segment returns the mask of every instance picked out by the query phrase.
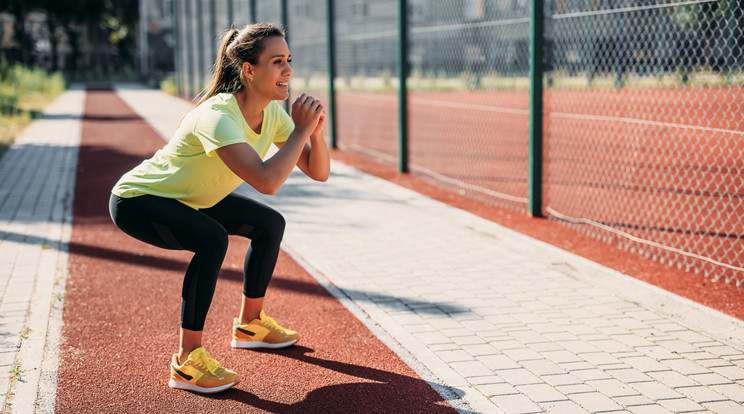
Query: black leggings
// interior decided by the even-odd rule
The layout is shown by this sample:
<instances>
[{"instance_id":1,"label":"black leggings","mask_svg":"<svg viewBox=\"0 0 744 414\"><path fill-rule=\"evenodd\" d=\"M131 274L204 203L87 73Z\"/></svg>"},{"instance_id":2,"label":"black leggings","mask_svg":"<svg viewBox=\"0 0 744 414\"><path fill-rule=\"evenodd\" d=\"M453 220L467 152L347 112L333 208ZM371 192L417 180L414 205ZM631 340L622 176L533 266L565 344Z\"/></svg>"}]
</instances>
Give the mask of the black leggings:
<instances>
[{"instance_id":1,"label":"black leggings","mask_svg":"<svg viewBox=\"0 0 744 414\"><path fill-rule=\"evenodd\" d=\"M109 207L111 216L116 226L129 235L139 240L161 248L177 250L187 250L195 253L186 272L182 290L181 327L190 330L201 331L213 296L218 275L227 250L229 234L251 238L251 243L245 255L243 293L247 298L260 298L264 296L276 264L285 227L285 220L281 214L267 206L252 200L231 194L211 208L196 210L183 204L177 200L147 195L130 198L122 198L112 194Z\"/></svg>"}]
</instances>

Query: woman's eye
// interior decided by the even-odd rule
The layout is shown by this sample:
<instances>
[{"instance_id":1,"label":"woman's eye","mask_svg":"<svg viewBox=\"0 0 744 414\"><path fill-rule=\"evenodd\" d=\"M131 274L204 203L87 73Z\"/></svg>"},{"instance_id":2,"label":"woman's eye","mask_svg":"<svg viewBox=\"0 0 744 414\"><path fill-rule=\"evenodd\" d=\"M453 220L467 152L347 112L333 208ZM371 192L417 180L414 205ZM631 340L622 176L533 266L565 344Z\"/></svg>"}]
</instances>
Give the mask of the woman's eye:
<instances>
[{"instance_id":1,"label":"woman's eye","mask_svg":"<svg viewBox=\"0 0 744 414\"><path fill-rule=\"evenodd\" d=\"M292 62L292 58L288 58L290 59L287 59L287 63L291 63Z\"/></svg>"}]
</instances>

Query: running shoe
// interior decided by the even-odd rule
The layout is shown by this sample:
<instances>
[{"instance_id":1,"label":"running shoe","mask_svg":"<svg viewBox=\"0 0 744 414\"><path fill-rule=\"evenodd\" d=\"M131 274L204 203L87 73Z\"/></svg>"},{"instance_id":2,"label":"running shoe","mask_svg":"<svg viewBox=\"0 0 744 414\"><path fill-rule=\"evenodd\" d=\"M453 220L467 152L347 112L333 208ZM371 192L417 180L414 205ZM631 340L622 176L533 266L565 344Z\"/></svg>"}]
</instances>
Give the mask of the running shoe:
<instances>
[{"instance_id":1,"label":"running shoe","mask_svg":"<svg viewBox=\"0 0 744 414\"><path fill-rule=\"evenodd\" d=\"M238 374L230 370L224 368L205 351L203 347L195 348L189 355L188 358L183 364L179 364L178 354L174 354L172 358L170 379L168 385L172 388L182 389L202 393L215 393L228 389L239 382Z\"/></svg>"},{"instance_id":2,"label":"running shoe","mask_svg":"<svg viewBox=\"0 0 744 414\"><path fill-rule=\"evenodd\" d=\"M235 348L271 348L273 349L287 347L297 342L299 336L297 332L283 328L273 319L267 316L262 309L259 318L253 320L247 324L240 324L237 318L234 321L232 336L231 346Z\"/></svg>"}]
</instances>

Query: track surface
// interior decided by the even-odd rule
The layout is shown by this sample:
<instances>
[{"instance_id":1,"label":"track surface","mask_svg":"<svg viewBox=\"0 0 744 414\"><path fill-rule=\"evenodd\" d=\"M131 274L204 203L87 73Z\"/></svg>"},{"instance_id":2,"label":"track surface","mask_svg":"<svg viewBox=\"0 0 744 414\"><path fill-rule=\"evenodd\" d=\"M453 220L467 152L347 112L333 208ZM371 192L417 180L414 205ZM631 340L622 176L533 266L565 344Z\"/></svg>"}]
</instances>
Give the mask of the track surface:
<instances>
[{"instance_id":1,"label":"track surface","mask_svg":"<svg viewBox=\"0 0 744 414\"><path fill-rule=\"evenodd\" d=\"M740 251L744 232L744 194L742 187L744 120L741 116L744 89L740 87L664 89L660 90L546 90L544 100L543 203L545 216L587 219L643 239L719 261L739 269L731 269L647 245L638 244L594 226L573 225L578 229L631 251L640 252L661 262L673 264L737 284L744 283L744 261ZM408 109L410 169L414 174L432 177L442 186L519 212L526 211L528 163L528 91L471 91L467 92L411 92ZM356 152L395 169L397 162L397 96L392 93L342 93L337 98L339 149Z\"/></svg>"},{"instance_id":2,"label":"track surface","mask_svg":"<svg viewBox=\"0 0 744 414\"><path fill-rule=\"evenodd\" d=\"M191 254L158 249L129 238L112 225L107 208L109 191L120 175L163 146L163 140L111 91L88 91L74 202L74 215L62 335L56 407L60 413L99 412L261 412L288 413L413 412L455 412L441 397L297 264L282 252L267 298L267 312L285 326L300 331L301 338L297 345L284 350L262 352L230 349L229 344L232 318L237 315L242 285L242 260L248 241L233 237L204 330L205 346L214 358L241 374L242 382L229 391L208 396L167 388L169 357L177 350L181 282Z\"/></svg>"}]
</instances>

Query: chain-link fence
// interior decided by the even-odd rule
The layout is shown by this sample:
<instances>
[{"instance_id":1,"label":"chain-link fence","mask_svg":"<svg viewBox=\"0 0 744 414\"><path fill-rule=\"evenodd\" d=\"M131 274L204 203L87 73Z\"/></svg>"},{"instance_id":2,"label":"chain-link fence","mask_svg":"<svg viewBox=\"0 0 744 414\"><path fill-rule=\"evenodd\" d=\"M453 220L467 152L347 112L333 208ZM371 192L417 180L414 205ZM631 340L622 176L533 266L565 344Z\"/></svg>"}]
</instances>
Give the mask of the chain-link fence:
<instances>
[{"instance_id":1,"label":"chain-link fence","mask_svg":"<svg viewBox=\"0 0 744 414\"><path fill-rule=\"evenodd\" d=\"M545 37L551 41L553 61L544 98L546 103L544 138L545 146L544 207L548 215L565 221L590 234L652 258L713 277L741 284L744 280L741 257L743 204L744 104L741 45L744 38L740 1L694 1L662 2L617 0L599 3L589 1L554 3Z\"/></svg>"},{"instance_id":2,"label":"chain-link fence","mask_svg":"<svg viewBox=\"0 0 744 414\"><path fill-rule=\"evenodd\" d=\"M494 2L442 0L414 2L411 11L409 58L411 71L408 83L410 96L409 113L411 171L431 178L451 188L465 191L471 196L523 211L527 199L528 63L529 16L525 2L513 1Z\"/></svg>"},{"instance_id":3,"label":"chain-link fence","mask_svg":"<svg viewBox=\"0 0 744 414\"><path fill-rule=\"evenodd\" d=\"M544 34L531 32L529 0L406 0L404 20L400 14L400 0L263 0L172 0L177 65L176 78L182 95L193 96L199 92L214 60L218 35L230 26L269 20L285 24L293 60L292 95L305 91L335 101L333 141L341 150L354 152L393 167L400 164L401 148L406 148L406 169L438 184L499 206L525 212L536 189L542 189L538 212L596 237L666 263L739 285L744 282L744 264L741 258L743 228L744 76L744 0L554 0L544 2ZM531 74L543 80L544 92L530 102L530 57L542 62L544 72ZM542 169L531 169L529 133L541 121L541 157L535 158ZM538 40L532 57L529 39ZM399 52L407 57L400 66Z\"/></svg>"}]
</instances>

